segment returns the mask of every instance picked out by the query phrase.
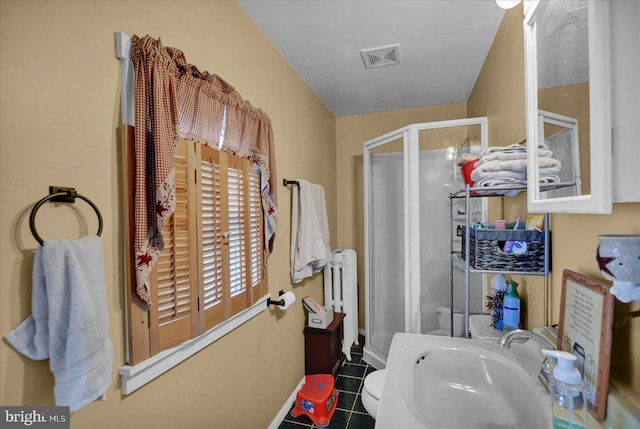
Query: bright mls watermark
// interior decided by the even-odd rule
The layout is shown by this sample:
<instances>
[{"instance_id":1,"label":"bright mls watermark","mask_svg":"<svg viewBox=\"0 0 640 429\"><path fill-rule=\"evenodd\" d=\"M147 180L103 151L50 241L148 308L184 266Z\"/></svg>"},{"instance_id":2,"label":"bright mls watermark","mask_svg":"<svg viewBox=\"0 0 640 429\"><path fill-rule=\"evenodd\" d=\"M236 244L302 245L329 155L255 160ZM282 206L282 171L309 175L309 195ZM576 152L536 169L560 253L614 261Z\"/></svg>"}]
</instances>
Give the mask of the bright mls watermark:
<instances>
[{"instance_id":1,"label":"bright mls watermark","mask_svg":"<svg viewBox=\"0 0 640 429\"><path fill-rule=\"evenodd\" d=\"M70 429L70 410L68 406L33 407L23 406L0 406L0 429L34 428L39 429Z\"/></svg>"}]
</instances>

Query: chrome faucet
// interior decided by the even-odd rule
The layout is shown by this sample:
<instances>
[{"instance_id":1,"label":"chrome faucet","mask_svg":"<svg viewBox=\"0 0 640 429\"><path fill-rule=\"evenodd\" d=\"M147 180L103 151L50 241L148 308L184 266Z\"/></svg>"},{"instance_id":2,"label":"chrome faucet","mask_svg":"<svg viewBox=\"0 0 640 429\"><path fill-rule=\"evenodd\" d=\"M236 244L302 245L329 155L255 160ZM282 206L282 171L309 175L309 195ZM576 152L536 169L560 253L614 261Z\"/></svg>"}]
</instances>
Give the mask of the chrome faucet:
<instances>
[{"instance_id":1,"label":"chrome faucet","mask_svg":"<svg viewBox=\"0 0 640 429\"><path fill-rule=\"evenodd\" d=\"M517 329L503 334L498 341L498 345L508 349L513 342L518 343L522 343L528 340L532 340L538 344L543 349L555 350L557 346L545 337L534 332L522 329ZM542 362L542 366L538 378L549 394L550 393L549 380L552 367L551 361L546 356Z\"/></svg>"},{"instance_id":2,"label":"chrome faucet","mask_svg":"<svg viewBox=\"0 0 640 429\"><path fill-rule=\"evenodd\" d=\"M506 348L510 348L512 342L521 343L525 342L527 340L532 340L537 343L542 347L540 348L555 350L557 346L545 337L541 335L534 332L522 329L518 329L516 330L510 331L503 334L500 338L498 342L499 345Z\"/></svg>"}]
</instances>

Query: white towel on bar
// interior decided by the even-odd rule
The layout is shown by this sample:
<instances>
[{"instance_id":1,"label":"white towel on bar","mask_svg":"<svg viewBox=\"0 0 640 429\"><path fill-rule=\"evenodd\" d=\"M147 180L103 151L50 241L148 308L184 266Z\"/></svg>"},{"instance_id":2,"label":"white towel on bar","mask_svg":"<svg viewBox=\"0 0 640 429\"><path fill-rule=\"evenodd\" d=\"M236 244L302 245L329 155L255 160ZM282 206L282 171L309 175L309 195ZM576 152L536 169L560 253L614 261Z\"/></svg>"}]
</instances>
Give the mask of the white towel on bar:
<instances>
[{"instance_id":1,"label":"white towel on bar","mask_svg":"<svg viewBox=\"0 0 640 429\"><path fill-rule=\"evenodd\" d=\"M329 232L324 188L320 185L312 184L305 180L298 180L298 186L293 186L291 226L291 252L290 256L291 270L291 276L293 283L297 283L321 270L331 257L331 252L329 242Z\"/></svg>"},{"instance_id":2,"label":"white towel on bar","mask_svg":"<svg viewBox=\"0 0 640 429\"><path fill-rule=\"evenodd\" d=\"M101 241L96 235L75 240L46 240L36 251L32 276L32 314L6 336L7 341L19 352L34 360L49 359L49 366L55 377L54 395L56 405L69 406L71 413L101 397L111 384L112 378L113 351L110 339Z\"/></svg>"}]
</instances>

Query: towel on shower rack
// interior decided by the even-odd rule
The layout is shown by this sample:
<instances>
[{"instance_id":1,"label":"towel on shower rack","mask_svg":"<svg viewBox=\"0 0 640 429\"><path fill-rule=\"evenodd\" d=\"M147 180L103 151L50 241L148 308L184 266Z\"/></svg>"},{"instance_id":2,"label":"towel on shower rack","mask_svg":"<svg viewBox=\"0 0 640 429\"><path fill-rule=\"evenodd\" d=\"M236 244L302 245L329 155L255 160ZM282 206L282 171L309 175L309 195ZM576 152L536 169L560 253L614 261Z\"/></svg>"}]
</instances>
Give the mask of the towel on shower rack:
<instances>
[{"instance_id":1,"label":"towel on shower rack","mask_svg":"<svg viewBox=\"0 0 640 429\"><path fill-rule=\"evenodd\" d=\"M526 180L526 170L521 171L507 170L488 171L484 169L477 168L472 171L471 175L471 179L476 183L482 180L493 179L500 179L505 178L522 180Z\"/></svg>"},{"instance_id":2,"label":"towel on shower rack","mask_svg":"<svg viewBox=\"0 0 640 429\"><path fill-rule=\"evenodd\" d=\"M539 176L539 183L542 184L549 184L560 183L560 178L556 175L541 175L543 176Z\"/></svg>"},{"instance_id":3,"label":"towel on shower rack","mask_svg":"<svg viewBox=\"0 0 640 429\"><path fill-rule=\"evenodd\" d=\"M481 180L474 185L477 187L486 187L507 186L515 186L513 187L521 186L527 186L527 181L525 180L503 177L504 178L486 179Z\"/></svg>"},{"instance_id":4,"label":"towel on shower rack","mask_svg":"<svg viewBox=\"0 0 640 429\"><path fill-rule=\"evenodd\" d=\"M321 270L331 257L331 252L329 244L329 232L324 188L320 185L313 184L305 180L298 180L298 186L294 186L292 190L291 251L290 255L291 271L291 276L293 283L297 283Z\"/></svg>"},{"instance_id":5,"label":"towel on shower rack","mask_svg":"<svg viewBox=\"0 0 640 429\"><path fill-rule=\"evenodd\" d=\"M538 170L540 176L545 176L556 175L562 170L562 166L561 161L554 158L545 158L538 158Z\"/></svg>"},{"instance_id":6,"label":"towel on shower rack","mask_svg":"<svg viewBox=\"0 0 640 429\"><path fill-rule=\"evenodd\" d=\"M514 144L505 147L495 146L488 147L483 150L480 155L480 163L498 160L502 161L507 160L527 159L527 151L526 146L519 144ZM545 143L538 143L538 158L550 157L554 154L552 152Z\"/></svg>"},{"instance_id":7,"label":"towel on shower rack","mask_svg":"<svg viewBox=\"0 0 640 429\"><path fill-rule=\"evenodd\" d=\"M507 171L526 172L527 166L527 159L498 160L490 161L485 161L482 157L475 166L474 171L492 172L499 171ZM473 171L472 174L473 177Z\"/></svg>"},{"instance_id":8,"label":"towel on shower rack","mask_svg":"<svg viewBox=\"0 0 640 429\"><path fill-rule=\"evenodd\" d=\"M485 161L484 161L481 159L476 165L471 175L472 181L474 178L474 173L478 174L491 172L504 171L526 172L527 168L527 159L521 159ZM561 162L555 158L547 157L538 158L538 165L540 173L545 175L556 174L561 171Z\"/></svg>"},{"instance_id":9,"label":"towel on shower rack","mask_svg":"<svg viewBox=\"0 0 640 429\"><path fill-rule=\"evenodd\" d=\"M518 179L507 177L503 177L499 178L495 178L483 179L475 183L474 187L483 187L487 188L502 187L519 187L526 186L527 184L526 180ZM522 190L515 189L513 190L504 190L496 191L496 194L511 196L517 195Z\"/></svg>"},{"instance_id":10,"label":"towel on shower rack","mask_svg":"<svg viewBox=\"0 0 640 429\"><path fill-rule=\"evenodd\" d=\"M101 241L96 235L75 240L47 240L38 248L35 256L32 277L32 314L6 336L7 341L19 352L34 360L49 359L49 365L55 379L54 393L56 406L69 406L71 413L101 397L111 384L112 376L113 348L110 339Z\"/></svg>"}]
</instances>

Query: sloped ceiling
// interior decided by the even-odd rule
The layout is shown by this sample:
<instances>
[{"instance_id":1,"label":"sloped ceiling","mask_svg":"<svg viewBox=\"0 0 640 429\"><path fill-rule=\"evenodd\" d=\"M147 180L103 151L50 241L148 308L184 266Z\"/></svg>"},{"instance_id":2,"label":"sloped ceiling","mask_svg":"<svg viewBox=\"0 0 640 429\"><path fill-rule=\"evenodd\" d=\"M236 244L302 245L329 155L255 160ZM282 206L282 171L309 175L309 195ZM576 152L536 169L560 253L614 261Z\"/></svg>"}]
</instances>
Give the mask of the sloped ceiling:
<instances>
[{"instance_id":1,"label":"sloped ceiling","mask_svg":"<svg viewBox=\"0 0 640 429\"><path fill-rule=\"evenodd\" d=\"M432 1L252 1L240 0L240 5L335 115L340 116L467 101L504 13L493 0ZM400 44L400 64L365 70L360 50Z\"/></svg>"}]
</instances>

